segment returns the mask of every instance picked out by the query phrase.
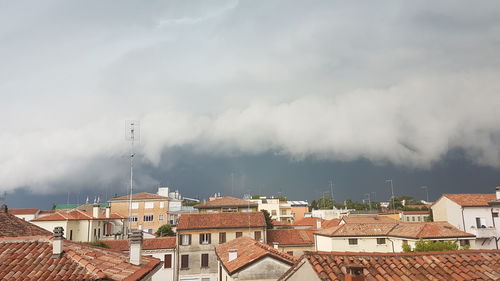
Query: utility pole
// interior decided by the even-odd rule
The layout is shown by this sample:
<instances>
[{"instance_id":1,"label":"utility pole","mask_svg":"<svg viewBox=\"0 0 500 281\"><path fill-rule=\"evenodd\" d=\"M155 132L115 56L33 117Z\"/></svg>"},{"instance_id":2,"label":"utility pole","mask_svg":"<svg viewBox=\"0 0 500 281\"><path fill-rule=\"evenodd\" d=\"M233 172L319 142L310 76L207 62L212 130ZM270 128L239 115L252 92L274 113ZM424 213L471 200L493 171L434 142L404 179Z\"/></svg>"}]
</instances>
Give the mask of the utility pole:
<instances>
[{"instance_id":1,"label":"utility pole","mask_svg":"<svg viewBox=\"0 0 500 281\"><path fill-rule=\"evenodd\" d=\"M331 180L329 181L331 192L332 208L333 210L334 208L334 204L333 206L334 200L333 186L334 188L333 180Z\"/></svg>"},{"instance_id":2,"label":"utility pole","mask_svg":"<svg viewBox=\"0 0 500 281\"><path fill-rule=\"evenodd\" d=\"M368 197L369 210L371 211L372 210L371 205L371 196L370 195L372 194L369 193L364 194Z\"/></svg>"},{"instance_id":3,"label":"utility pole","mask_svg":"<svg viewBox=\"0 0 500 281\"><path fill-rule=\"evenodd\" d=\"M129 121L127 125L128 126L127 131L127 139L131 142L130 151L129 158L130 156L130 188L128 218L128 231L132 230L131 229L131 218L132 207L133 185L133 162L135 154L134 151L134 141L139 140L139 136L140 136L138 131L139 127L139 123L136 121Z\"/></svg>"},{"instance_id":4,"label":"utility pole","mask_svg":"<svg viewBox=\"0 0 500 281\"><path fill-rule=\"evenodd\" d=\"M428 188L427 186L422 186L419 188L424 189L425 189L426 193L426 203L430 202L429 201Z\"/></svg>"},{"instance_id":5,"label":"utility pole","mask_svg":"<svg viewBox=\"0 0 500 281\"><path fill-rule=\"evenodd\" d=\"M391 191L392 203L393 212L395 213L395 207L394 198L394 194L393 181L392 179L389 179L385 181L388 182L389 182L391 187Z\"/></svg>"}]
</instances>

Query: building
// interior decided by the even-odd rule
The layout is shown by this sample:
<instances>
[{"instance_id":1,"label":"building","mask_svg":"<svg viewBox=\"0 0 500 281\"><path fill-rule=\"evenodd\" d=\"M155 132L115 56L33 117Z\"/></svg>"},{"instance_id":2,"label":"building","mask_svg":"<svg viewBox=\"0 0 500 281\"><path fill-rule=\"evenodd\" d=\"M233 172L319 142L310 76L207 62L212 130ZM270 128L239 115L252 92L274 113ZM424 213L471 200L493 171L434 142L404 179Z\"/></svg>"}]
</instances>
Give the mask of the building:
<instances>
[{"instance_id":1,"label":"building","mask_svg":"<svg viewBox=\"0 0 500 281\"><path fill-rule=\"evenodd\" d=\"M214 247L240 237L249 237L259 241L266 242L266 223L262 212L225 212L221 213L211 213L183 214L179 219L177 230L178 247L179 280L192 280L213 281L217 280L218 267Z\"/></svg>"},{"instance_id":2,"label":"building","mask_svg":"<svg viewBox=\"0 0 500 281\"><path fill-rule=\"evenodd\" d=\"M464 232L445 222L410 223L397 221L393 220L395 223L343 223L338 226L314 232L315 238L316 251L337 251L360 252L374 252L395 253L403 251L403 245L408 244L412 249L419 240L434 241L451 241L456 242L463 248L475 248L475 235Z\"/></svg>"},{"instance_id":3,"label":"building","mask_svg":"<svg viewBox=\"0 0 500 281\"><path fill-rule=\"evenodd\" d=\"M300 220L296 221L292 224L292 227L296 229L318 229L327 228L339 225L340 221L339 219L334 219L328 220L315 217L308 217Z\"/></svg>"},{"instance_id":4,"label":"building","mask_svg":"<svg viewBox=\"0 0 500 281\"><path fill-rule=\"evenodd\" d=\"M194 208L198 210L199 213L209 213L232 212L255 212L261 210L256 208L259 206L256 203L241 199L228 196L222 197L212 197L212 200L202 203L195 205Z\"/></svg>"},{"instance_id":5,"label":"building","mask_svg":"<svg viewBox=\"0 0 500 281\"><path fill-rule=\"evenodd\" d=\"M132 201L130 204L130 196L128 195L113 198L109 201L112 212L116 213L127 218L129 217L129 205L130 207L130 228L134 229L135 228L143 230L150 233L154 233L161 226L169 223L168 211L170 198L169 197L151 193L141 192L132 195Z\"/></svg>"},{"instance_id":6,"label":"building","mask_svg":"<svg viewBox=\"0 0 500 281\"><path fill-rule=\"evenodd\" d=\"M342 209L338 209L334 206L333 209L312 210L311 215L311 216L328 220L335 219L340 219L345 216L349 216L352 210L346 209L348 208Z\"/></svg>"},{"instance_id":7,"label":"building","mask_svg":"<svg viewBox=\"0 0 500 281\"><path fill-rule=\"evenodd\" d=\"M32 223L49 231L57 227L62 227L67 235L65 239L81 242L90 242L105 239L114 239L118 237L121 238L124 233L124 225L126 218L116 213L112 213L109 207L102 211L98 206L94 206L92 211L73 210L56 212L50 215L39 217L31 221Z\"/></svg>"},{"instance_id":8,"label":"building","mask_svg":"<svg viewBox=\"0 0 500 281\"><path fill-rule=\"evenodd\" d=\"M467 250L465 251L427 252L417 253L400 253L396 254L378 253L318 252L307 253L278 280L283 281L361 281L389 280L408 281L453 280L500 280L500 251L494 250Z\"/></svg>"},{"instance_id":9,"label":"building","mask_svg":"<svg viewBox=\"0 0 500 281\"><path fill-rule=\"evenodd\" d=\"M421 210L419 211L402 211L400 214L400 219L401 221L410 222L424 222L429 221L430 217L430 211L426 210Z\"/></svg>"},{"instance_id":10,"label":"building","mask_svg":"<svg viewBox=\"0 0 500 281\"><path fill-rule=\"evenodd\" d=\"M345 216L347 217L343 217L340 221L339 224L367 224L371 223L382 224L395 224L399 222L399 220L384 216Z\"/></svg>"},{"instance_id":11,"label":"building","mask_svg":"<svg viewBox=\"0 0 500 281\"><path fill-rule=\"evenodd\" d=\"M258 204L258 210L264 210L268 211L272 219L277 221L284 222L293 223L295 214L292 211L292 205L287 201L281 201L277 198L260 197L259 199L249 199L249 201L253 202Z\"/></svg>"},{"instance_id":12,"label":"building","mask_svg":"<svg viewBox=\"0 0 500 281\"><path fill-rule=\"evenodd\" d=\"M284 252L292 256L300 256L306 251L315 251L314 237L313 232L317 230L314 229L267 229L267 243L272 246L277 250Z\"/></svg>"},{"instance_id":13,"label":"building","mask_svg":"<svg viewBox=\"0 0 500 281\"><path fill-rule=\"evenodd\" d=\"M36 208L21 208L17 209L9 209L8 212L13 215L14 215L19 218L23 219L27 221L30 221L36 218L38 218L39 215L41 210Z\"/></svg>"},{"instance_id":14,"label":"building","mask_svg":"<svg viewBox=\"0 0 500 281\"><path fill-rule=\"evenodd\" d=\"M288 201L288 205L289 203L291 207L291 212L293 216L293 221L295 221L303 219L305 216L305 214L309 212L309 208L308 203L307 201Z\"/></svg>"},{"instance_id":15,"label":"building","mask_svg":"<svg viewBox=\"0 0 500 281\"><path fill-rule=\"evenodd\" d=\"M176 237L158 237L160 238L146 239L143 240L141 255L146 256L151 256L158 259L163 263L160 269L153 274L151 280L154 281L172 281L177 280L176 275L175 276L177 266L175 256L176 258ZM108 240L102 241L111 249L121 251L128 254L130 251L130 244L129 240L121 239L123 240Z\"/></svg>"},{"instance_id":16,"label":"building","mask_svg":"<svg viewBox=\"0 0 500 281\"><path fill-rule=\"evenodd\" d=\"M498 203L500 199L500 187L496 187L496 194L443 194L431 207L434 221L445 221L458 228L466 232L473 233L476 237L476 247L483 249L498 249L500 237L500 218L499 220L500 206Z\"/></svg>"},{"instance_id":17,"label":"building","mask_svg":"<svg viewBox=\"0 0 500 281\"><path fill-rule=\"evenodd\" d=\"M121 253L87 245L82 243L76 243L68 241L63 238L63 229L59 227L52 233L6 212L8 208L3 204L0 208L0 280L7 280L117 280L128 280L132 281L139 280L150 281L151 277L161 266L160 260L154 258L131 255L126 255ZM141 239L130 242L135 246L141 247Z\"/></svg>"},{"instance_id":18,"label":"building","mask_svg":"<svg viewBox=\"0 0 500 281\"><path fill-rule=\"evenodd\" d=\"M277 250L272 247L248 237L240 237L216 247L216 253L218 261L218 280L230 281L239 280L276 280L292 266L298 260L292 256Z\"/></svg>"}]
</instances>

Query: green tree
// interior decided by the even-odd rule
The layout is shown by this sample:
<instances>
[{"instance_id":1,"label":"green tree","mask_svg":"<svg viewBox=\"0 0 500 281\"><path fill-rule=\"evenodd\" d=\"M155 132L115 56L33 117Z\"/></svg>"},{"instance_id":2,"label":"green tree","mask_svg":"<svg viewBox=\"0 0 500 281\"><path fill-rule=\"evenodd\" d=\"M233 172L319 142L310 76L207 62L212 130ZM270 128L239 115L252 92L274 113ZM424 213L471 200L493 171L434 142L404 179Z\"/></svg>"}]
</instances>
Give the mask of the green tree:
<instances>
[{"instance_id":1,"label":"green tree","mask_svg":"<svg viewBox=\"0 0 500 281\"><path fill-rule=\"evenodd\" d=\"M259 198L263 196L259 194L255 194L251 196L251 199L261 199Z\"/></svg>"},{"instance_id":2,"label":"green tree","mask_svg":"<svg viewBox=\"0 0 500 281\"><path fill-rule=\"evenodd\" d=\"M263 209L260 211L263 213L266 223L267 229L271 229L273 228L272 219L270 214L267 210Z\"/></svg>"},{"instance_id":3,"label":"green tree","mask_svg":"<svg viewBox=\"0 0 500 281\"><path fill-rule=\"evenodd\" d=\"M458 250L459 248L458 244L456 242L452 241L428 241L420 240L415 243L415 249L414 247L413 251L409 245L403 245L403 251L408 252L419 252L440 251L451 251Z\"/></svg>"},{"instance_id":4,"label":"green tree","mask_svg":"<svg viewBox=\"0 0 500 281\"><path fill-rule=\"evenodd\" d=\"M160 226L156 232L155 234L158 236L162 237L167 236L175 236L175 234L170 224L165 224L161 226Z\"/></svg>"},{"instance_id":5,"label":"green tree","mask_svg":"<svg viewBox=\"0 0 500 281\"><path fill-rule=\"evenodd\" d=\"M275 196L274 198L279 199L280 203L281 202L287 201L287 198L284 196L280 195L279 196Z\"/></svg>"},{"instance_id":6,"label":"green tree","mask_svg":"<svg viewBox=\"0 0 500 281\"><path fill-rule=\"evenodd\" d=\"M323 196L318 200L317 205L318 209L332 209L333 207L333 202L331 197L327 197Z\"/></svg>"}]
</instances>

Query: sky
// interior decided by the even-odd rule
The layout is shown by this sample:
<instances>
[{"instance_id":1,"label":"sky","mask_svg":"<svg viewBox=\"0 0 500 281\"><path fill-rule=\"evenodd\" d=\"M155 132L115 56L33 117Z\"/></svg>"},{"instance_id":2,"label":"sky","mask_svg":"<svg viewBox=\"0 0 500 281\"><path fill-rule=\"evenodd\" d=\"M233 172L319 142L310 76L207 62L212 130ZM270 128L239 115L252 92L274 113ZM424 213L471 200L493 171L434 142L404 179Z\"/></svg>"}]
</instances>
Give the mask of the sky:
<instances>
[{"instance_id":1,"label":"sky","mask_svg":"<svg viewBox=\"0 0 500 281\"><path fill-rule=\"evenodd\" d=\"M490 1L267 1L69 1L0 1L0 97L2 126L0 132L0 191L7 191L7 203L15 207L39 206L45 208L53 202L81 202L88 196L105 198L126 193L129 183L130 142L127 138L127 124L132 120L139 125L134 150L134 184L137 191L154 191L159 185L169 185L187 196L205 198L214 191L239 196L245 193L284 194L296 200L316 198L329 189L328 180L335 183L334 198L360 200L369 192L379 200L388 199L386 179L393 178L397 193L423 197L421 186L429 186L430 196L434 199L444 192L492 192L500 182L500 55L500 6Z\"/></svg>"}]
</instances>

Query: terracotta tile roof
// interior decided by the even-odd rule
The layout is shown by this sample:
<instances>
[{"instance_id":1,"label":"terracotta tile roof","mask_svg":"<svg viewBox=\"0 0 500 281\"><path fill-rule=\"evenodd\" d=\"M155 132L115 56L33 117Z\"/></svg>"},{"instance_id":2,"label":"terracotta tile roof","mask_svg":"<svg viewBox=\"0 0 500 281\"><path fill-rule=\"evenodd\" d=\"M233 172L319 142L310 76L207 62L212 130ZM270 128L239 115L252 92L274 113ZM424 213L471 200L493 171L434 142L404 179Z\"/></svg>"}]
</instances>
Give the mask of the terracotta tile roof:
<instances>
[{"instance_id":1,"label":"terracotta tile roof","mask_svg":"<svg viewBox=\"0 0 500 281\"><path fill-rule=\"evenodd\" d=\"M290 226L293 224L288 222L283 221L273 220L271 222L273 226Z\"/></svg>"},{"instance_id":2,"label":"terracotta tile roof","mask_svg":"<svg viewBox=\"0 0 500 281\"><path fill-rule=\"evenodd\" d=\"M279 280L288 280L304 262L309 262L320 280L327 281L341 281L345 280L346 265L358 264L364 266L363 273L366 280L420 281L441 280L500 280L500 250L469 250L464 251L429 252L417 253L357 253L335 252L306 252L299 262L287 271Z\"/></svg>"},{"instance_id":3,"label":"terracotta tile roof","mask_svg":"<svg viewBox=\"0 0 500 281\"><path fill-rule=\"evenodd\" d=\"M403 211L402 213L405 215L415 215L422 214L422 215L429 214L430 216L430 211L426 210L421 210L423 211Z\"/></svg>"},{"instance_id":4,"label":"terracotta tile roof","mask_svg":"<svg viewBox=\"0 0 500 281\"><path fill-rule=\"evenodd\" d=\"M161 196L156 194L145 192L140 192L142 193L137 193L132 195L132 199L134 200L138 200L157 199L163 199L168 200L169 198L170 197ZM114 201L129 200L130 198L130 196L129 195L126 195L122 196L113 198L110 200L108 201Z\"/></svg>"},{"instance_id":5,"label":"terracotta tile roof","mask_svg":"<svg viewBox=\"0 0 500 281\"><path fill-rule=\"evenodd\" d=\"M194 206L195 208L202 209L210 208L229 207L257 207L258 205L257 203L244 200L241 199L228 196L224 196L226 197L221 197L214 200L198 204Z\"/></svg>"},{"instance_id":6,"label":"terracotta tile roof","mask_svg":"<svg viewBox=\"0 0 500 281\"><path fill-rule=\"evenodd\" d=\"M144 239L142 247L143 250L166 249L172 249L176 248L176 237L160 237L158 238L154 238ZM121 251L129 251L129 240L121 239L123 240L103 240L102 242L109 246L111 249Z\"/></svg>"},{"instance_id":7,"label":"terracotta tile roof","mask_svg":"<svg viewBox=\"0 0 500 281\"><path fill-rule=\"evenodd\" d=\"M241 237L225 243L215 248L217 256L227 271L231 275L241 269L265 257L272 257L288 264L293 265L298 259L283 252L277 250L270 246L247 237ZM237 258L229 262L229 250L233 250L237 250Z\"/></svg>"},{"instance_id":8,"label":"terracotta tile roof","mask_svg":"<svg viewBox=\"0 0 500 281\"><path fill-rule=\"evenodd\" d=\"M373 223L380 224L388 223L391 224L397 223L397 220L384 216L344 216L341 221L345 222L347 224Z\"/></svg>"},{"instance_id":9,"label":"terracotta tile roof","mask_svg":"<svg viewBox=\"0 0 500 281\"><path fill-rule=\"evenodd\" d=\"M458 229L446 222L424 222L420 223L406 222L398 222L394 220L397 223L391 224L387 223L377 224L345 224L315 232L320 235L334 237L352 237L375 236L388 236L414 239L425 238L429 239L433 238L474 237L474 235L469 233L464 232Z\"/></svg>"},{"instance_id":10,"label":"terracotta tile roof","mask_svg":"<svg viewBox=\"0 0 500 281\"><path fill-rule=\"evenodd\" d=\"M71 242L64 240L63 253L61 257L57 258L52 258L52 243L48 238L39 238L20 241L13 239L0 239L0 280L139 280L158 267L160 260L152 257L143 257L140 265L133 265L128 262L128 255L118 252Z\"/></svg>"},{"instance_id":11,"label":"terracotta tile roof","mask_svg":"<svg viewBox=\"0 0 500 281\"><path fill-rule=\"evenodd\" d=\"M492 201L496 200L496 194L492 193L493 194L443 194L442 197L445 197L464 207L473 207L488 206L488 203Z\"/></svg>"},{"instance_id":12,"label":"terracotta tile roof","mask_svg":"<svg viewBox=\"0 0 500 281\"><path fill-rule=\"evenodd\" d=\"M310 227L315 229L317 225L317 219L321 219L321 227L323 228L327 228L331 227L336 226L338 225L340 221L339 219L335 219L329 220L313 217L308 217L294 222L293 225L296 226L310 226Z\"/></svg>"},{"instance_id":13,"label":"terracotta tile roof","mask_svg":"<svg viewBox=\"0 0 500 281\"><path fill-rule=\"evenodd\" d=\"M35 236L39 235L46 236L51 236L52 233L31 223L17 217L11 214L7 210L7 206L3 205L0 208L0 237L10 237L31 236Z\"/></svg>"},{"instance_id":14,"label":"terracotta tile roof","mask_svg":"<svg viewBox=\"0 0 500 281\"><path fill-rule=\"evenodd\" d=\"M16 209L8 209L8 211L10 214L17 215L28 215L33 214L33 215L39 212L40 210L41 209L33 208L20 208Z\"/></svg>"},{"instance_id":15,"label":"terracotta tile roof","mask_svg":"<svg viewBox=\"0 0 500 281\"><path fill-rule=\"evenodd\" d=\"M281 245L307 245L314 244L314 240L313 229L271 229L267 231L267 241L269 245L273 245L275 242Z\"/></svg>"},{"instance_id":16,"label":"terracotta tile roof","mask_svg":"<svg viewBox=\"0 0 500 281\"><path fill-rule=\"evenodd\" d=\"M68 211L60 211L53 214L37 218L31 221L59 221L64 220L62 221L69 220L104 220L106 219L104 211L99 211L99 216L96 218L93 217L93 211L71 210ZM125 217L115 213L111 213L109 219L124 219Z\"/></svg>"},{"instance_id":17,"label":"terracotta tile roof","mask_svg":"<svg viewBox=\"0 0 500 281\"><path fill-rule=\"evenodd\" d=\"M178 221L177 230L211 229L225 228L264 227L266 226L265 220L262 212L230 212L228 213L200 213L196 214L190 213L182 214Z\"/></svg>"}]
</instances>

